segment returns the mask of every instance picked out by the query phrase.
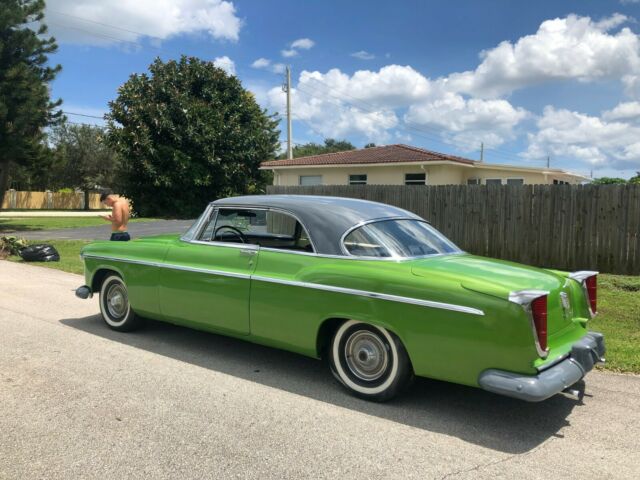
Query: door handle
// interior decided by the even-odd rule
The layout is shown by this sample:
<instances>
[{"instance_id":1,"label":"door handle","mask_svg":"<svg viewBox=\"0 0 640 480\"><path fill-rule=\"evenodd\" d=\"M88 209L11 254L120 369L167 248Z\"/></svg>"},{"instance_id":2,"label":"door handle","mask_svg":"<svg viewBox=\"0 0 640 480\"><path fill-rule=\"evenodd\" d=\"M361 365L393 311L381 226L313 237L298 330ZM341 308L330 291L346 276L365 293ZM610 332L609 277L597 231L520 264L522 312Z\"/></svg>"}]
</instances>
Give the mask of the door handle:
<instances>
[{"instance_id":1,"label":"door handle","mask_svg":"<svg viewBox=\"0 0 640 480\"><path fill-rule=\"evenodd\" d=\"M255 249L241 249L240 251L240 255L243 256L254 256L257 252L257 250Z\"/></svg>"}]
</instances>

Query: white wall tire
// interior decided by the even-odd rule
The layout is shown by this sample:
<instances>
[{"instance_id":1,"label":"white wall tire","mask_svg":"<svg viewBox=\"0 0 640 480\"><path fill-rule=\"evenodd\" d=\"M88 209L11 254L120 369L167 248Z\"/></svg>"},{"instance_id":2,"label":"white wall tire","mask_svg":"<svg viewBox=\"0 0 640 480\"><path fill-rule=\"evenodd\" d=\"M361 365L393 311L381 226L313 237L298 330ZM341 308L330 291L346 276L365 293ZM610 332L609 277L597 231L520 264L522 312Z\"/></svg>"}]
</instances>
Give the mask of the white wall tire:
<instances>
[{"instance_id":1,"label":"white wall tire","mask_svg":"<svg viewBox=\"0 0 640 480\"><path fill-rule=\"evenodd\" d=\"M99 303L102 316L106 324L113 330L126 332L137 328L140 324L140 319L131 308L128 298L128 294L126 286L122 278L115 274L110 274L104 280L101 285Z\"/></svg>"},{"instance_id":2,"label":"white wall tire","mask_svg":"<svg viewBox=\"0 0 640 480\"><path fill-rule=\"evenodd\" d=\"M352 393L359 397L376 401L386 401L397 395L409 382L412 376L412 368L406 351L397 336L383 328L353 320L349 320L341 325L335 333L331 342L329 360L332 372L336 379Z\"/></svg>"}]
</instances>

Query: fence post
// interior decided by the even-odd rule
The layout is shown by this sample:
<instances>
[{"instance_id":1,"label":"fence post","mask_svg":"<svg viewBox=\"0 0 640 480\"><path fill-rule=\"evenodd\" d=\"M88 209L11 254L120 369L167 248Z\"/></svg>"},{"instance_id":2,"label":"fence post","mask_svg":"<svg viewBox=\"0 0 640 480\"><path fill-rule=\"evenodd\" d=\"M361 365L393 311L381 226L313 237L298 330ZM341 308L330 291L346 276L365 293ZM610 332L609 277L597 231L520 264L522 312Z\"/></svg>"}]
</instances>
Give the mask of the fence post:
<instances>
[{"instance_id":1,"label":"fence post","mask_svg":"<svg viewBox=\"0 0 640 480\"><path fill-rule=\"evenodd\" d=\"M8 200L9 207L7 208L12 209L16 209L17 207L17 193L15 189L9 189L8 191L9 197L9 202Z\"/></svg>"}]
</instances>

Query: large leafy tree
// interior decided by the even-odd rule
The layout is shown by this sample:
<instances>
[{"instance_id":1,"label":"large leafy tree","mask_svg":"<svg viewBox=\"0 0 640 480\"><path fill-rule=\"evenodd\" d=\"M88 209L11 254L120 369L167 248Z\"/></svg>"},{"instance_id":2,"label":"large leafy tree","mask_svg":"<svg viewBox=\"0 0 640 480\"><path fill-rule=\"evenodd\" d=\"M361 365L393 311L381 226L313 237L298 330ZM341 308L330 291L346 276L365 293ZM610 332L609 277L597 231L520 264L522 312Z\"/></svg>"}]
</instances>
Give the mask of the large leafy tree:
<instances>
[{"instance_id":1,"label":"large leafy tree","mask_svg":"<svg viewBox=\"0 0 640 480\"><path fill-rule=\"evenodd\" d=\"M164 62L157 58L150 66L148 74L134 74L120 87L118 98L110 103L110 112L107 116L109 143L121 158L118 181L121 193L130 198L136 211L143 215L176 216L193 216L201 212L207 202L220 197L260 192L266 179L259 169L260 162L273 157L279 145L278 138L277 121L260 108L252 94L243 88L239 80L209 62L184 56L178 61Z\"/></svg>"},{"instance_id":2,"label":"large leafy tree","mask_svg":"<svg viewBox=\"0 0 640 480\"><path fill-rule=\"evenodd\" d=\"M293 156L295 158L314 155L352 150L356 148L353 144L345 140L337 140L329 138L330 139L325 139L324 144L319 144L312 142L301 145L295 145L292 150ZM286 153L283 153L276 158L281 159L286 159Z\"/></svg>"},{"instance_id":3,"label":"large leafy tree","mask_svg":"<svg viewBox=\"0 0 640 480\"><path fill-rule=\"evenodd\" d=\"M0 4L0 200L3 196L8 184L10 172L13 166L37 162L45 153L43 128L62 121L62 113L57 108L62 101L51 102L49 92L49 84L60 70L60 66L48 66L48 55L56 51L57 47L54 38L47 36L47 27L42 23L45 0L2 0Z\"/></svg>"},{"instance_id":4,"label":"large leafy tree","mask_svg":"<svg viewBox=\"0 0 640 480\"><path fill-rule=\"evenodd\" d=\"M61 186L79 188L85 192L85 209L89 204L89 192L99 187L112 187L114 183L115 171L118 164L116 155L106 143L103 128L87 125L73 125L65 124L52 130L50 140L53 145L56 159L54 169L55 175L54 180Z\"/></svg>"}]
</instances>

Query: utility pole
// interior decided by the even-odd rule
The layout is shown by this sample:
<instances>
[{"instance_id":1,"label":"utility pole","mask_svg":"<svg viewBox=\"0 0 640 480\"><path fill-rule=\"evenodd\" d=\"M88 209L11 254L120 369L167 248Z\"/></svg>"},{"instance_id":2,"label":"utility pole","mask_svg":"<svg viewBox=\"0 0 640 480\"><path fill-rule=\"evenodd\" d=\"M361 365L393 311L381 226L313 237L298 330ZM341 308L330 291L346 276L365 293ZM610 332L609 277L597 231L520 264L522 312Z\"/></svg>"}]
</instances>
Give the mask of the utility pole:
<instances>
[{"instance_id":1,"label":"utility pole","mask_svg":"<svg viewBox=\"0 0 640 480\"><path fill-rule=\"evenodd\" d=\"M286 79L283 85L283 90L286 94L286 103L287 125L287 159L293 159L292 146L292 129L291 106L291 73L289 65L286 68Z\"/></svg>"},{"instance_id":2,"label":"utility pole","mask_svg":"<svg viewBox=\"0 0 640 480\"><path fill-rule=\"evenodd\" d=\"M484 160L484 144L485 143L481 142L480 158L480 162L483 162Z\"/></svg>"},{"instance_id":3,"label":"utility pole","mask_svg":"<svg viewBox=\"0 0 640 480\"><path fill-rule=\"evenodd\" d=\"M546 167L549 168L550 166L550 156L547 156L547 160Z\"/></svg>"}]
</instances>

